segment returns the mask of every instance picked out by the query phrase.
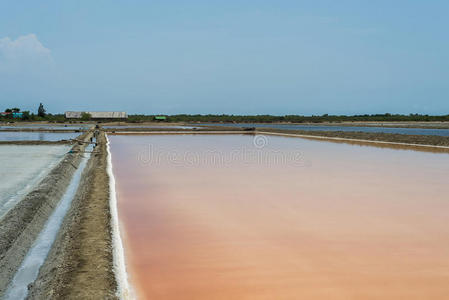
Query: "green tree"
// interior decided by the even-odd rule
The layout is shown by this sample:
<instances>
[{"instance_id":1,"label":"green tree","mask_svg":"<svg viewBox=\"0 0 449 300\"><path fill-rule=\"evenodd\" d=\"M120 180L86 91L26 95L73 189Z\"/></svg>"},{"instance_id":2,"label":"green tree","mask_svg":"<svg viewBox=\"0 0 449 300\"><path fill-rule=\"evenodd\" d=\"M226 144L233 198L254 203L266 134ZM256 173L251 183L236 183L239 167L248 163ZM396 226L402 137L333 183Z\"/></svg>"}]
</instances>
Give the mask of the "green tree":
<instances>
[{"instance_id":1,"label":"green tree","mask_svg":"<svg viewBox=\"0 0 449 300\"><path fill-rule=\"evenodd\" d=\"M81 114L81 120L86 121L90 120L91 118L91 114L84 112Z\"/></svg>"},{"instance_id":2,"label":"green tree","mask_svg":"<svg viewBox=\"0 0 449 300\"><path fill-rule=\"evenodd\" d=\"M31 119L30 112L28 111L23 111L22 119L25 120L29 120Z\"/></svg>"},{"instance_id":3,"label":"green tree","mask_svg":"<svg viewBox=\"0 0 449 300\"><path fill-rule=\"evenodd\" d=\"M44 118L46 114L46 111L42 103L40 103L38 110L38 116Z\"/></svg>"}]
</instances>

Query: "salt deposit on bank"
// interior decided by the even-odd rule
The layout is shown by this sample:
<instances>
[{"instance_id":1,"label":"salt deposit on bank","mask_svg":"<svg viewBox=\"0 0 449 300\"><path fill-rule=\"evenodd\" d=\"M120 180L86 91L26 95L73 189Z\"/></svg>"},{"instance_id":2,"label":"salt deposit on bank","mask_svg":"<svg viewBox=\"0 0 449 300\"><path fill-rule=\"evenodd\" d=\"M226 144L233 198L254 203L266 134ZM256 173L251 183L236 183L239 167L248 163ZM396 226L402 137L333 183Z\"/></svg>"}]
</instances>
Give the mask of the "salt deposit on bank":
<instances>
[{"instance_id":1,"label":"salt deposit on bank","mask_svg":"<svg viewBox=\"0 0 449 300\"><path fill-rule=\"evenodd\" d=\"M0 219L21 199L37 185L61 160L71 147L64 145L42 145L34 146L0 145L0 152Z\"/></svg>"},{"instance_id":2,"label":"salt deposit on bank","mask_svg":"<svg viewBox=\"0 0 449 300\"><path fill-rule=\"evenodd\" d=\"M36 239L21 265L8 289L6 293L6 299L25 299L28 293L28 285L35 281L38 275L40 268L46 259L56 237L62 222L66 214L70 207L79 185L82 173L90 156L89 152L83 158L73 176L67 189L58 205L47 221L45 226ZM92 146L85 147L87 152L92 151Z\"/></svg>"},{"instance_id":3,"label":"salt deposit on bank","mask_svg":"<svg viewBox=\"0 0 449 300\"><path fill-rule=\"evenodd\" d=\"M115 186L115 178L113 174L112 165L112 161L110 149L110 145L108 137L106 135L107 143L107 151L108 155L107 160L107 173L109 177L110 199L111 221L113 245L113 258L114 270L118 287L118 296L122 299L130 299L135 298L134 294L131 290L128 283L128 279L125 262L124 249L120 233L118 214L116 193Z\"/></svg>"}]
</instances>

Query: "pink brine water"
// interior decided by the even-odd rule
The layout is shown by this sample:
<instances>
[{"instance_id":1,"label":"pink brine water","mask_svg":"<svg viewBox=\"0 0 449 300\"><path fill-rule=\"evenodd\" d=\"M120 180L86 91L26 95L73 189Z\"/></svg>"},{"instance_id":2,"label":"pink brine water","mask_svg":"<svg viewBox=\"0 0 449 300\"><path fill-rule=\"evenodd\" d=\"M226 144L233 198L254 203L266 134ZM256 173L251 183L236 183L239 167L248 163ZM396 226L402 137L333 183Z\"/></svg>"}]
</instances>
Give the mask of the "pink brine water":
<instances>
[{"instance_id":1,"label":"pink brine water","mask_svg":"<svg viewBox=\"0 0 449 300\"><path fill-rule=\"evenodd\" d=\"M449 299L449 155L350 145L273 136L256 138L251 135L201 135L115 136L110 137L114 176L116 177L119 214L124 230L128 264L133 284L142 298L158 299Z\"/></svg>"}]
</instances>

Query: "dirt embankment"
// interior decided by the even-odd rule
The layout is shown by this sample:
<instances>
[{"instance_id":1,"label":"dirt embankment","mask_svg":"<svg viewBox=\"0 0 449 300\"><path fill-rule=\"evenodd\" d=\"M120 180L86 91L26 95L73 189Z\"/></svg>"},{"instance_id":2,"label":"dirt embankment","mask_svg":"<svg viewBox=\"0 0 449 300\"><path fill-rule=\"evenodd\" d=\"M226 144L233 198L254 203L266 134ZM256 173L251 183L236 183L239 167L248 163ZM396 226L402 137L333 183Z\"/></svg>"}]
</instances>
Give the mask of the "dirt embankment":
<instances>
[{"instance_id":1,"label":"dirt embankment","mask_svg":"<svg viewBox=\"0 0 449 300\"><path fill-rule=\"evenodd\" d=\"M164 127L158 128L141 127L129 128L122 128L118 126L115 128L108 128L103 130L110 133L131 132L139 132L143 133L150 132L190 132L194 131L199 132L207 131L208 132L212 131L214 132L227 131L246 132L252 130L245 129L238 127L228 127L212 126L202 127L200 126L192 128L175 128L177 127L171 128Z\"/></svg>"},{"instance_id":2,"label":"dirt embankment","mask_svg":"<svg viewBox=\"0 0 449 300\"><path fill-rule=\"evenodd\" d=\"M322 137L341 138L358 140L362 140L394 143L415 144L421 145L442 146L449 147L449 137L425 135L409 135L401 134L381 133L359 132L328 131L315 131L293 130L286 130L270 128L262 128L264 129L259 129L255 132L267 132L289 134L293 134L313 136Z\"/></svg>"},{"instance_id":3,"label":"dirt embankment","mask_svg":"<svg viewBox=\"0 0 449 300\"><path fill-rule=\"evenodd\" d=\"M323 122L313 123L309 122L295 123L282 122L274 123L259 123L257 124L290 125L313 126L330 126L359 127L373 127L396 128L410 128L433 129L449 129L449 122L437 122L439 121L431 122L427 122L399 121L351 121L353 122L348 121L346 122ZM254 124L253 122L248 124Z\"/></svg>"},{"instance_id":4,"label":"dirt embankment","mask_svg":"<svg viewBox=\"0 0 449 300\"><path fill-rule=\"evenodd\" d=\"M436 121L431 121L427 122L419 121L355 121L351 122L333 122L311 123L295 123L302 125L308 125L315 126L313 125L326 126L344 126L351 127L353 126L372 127L401 128L410 128L433 129L449 129L449 122L441 121L442 122ZM293 122L289 124L294 124Z\"/></svg>"},{"instance_id":5,"label":"dirt embankment","mask_svg":"<svg viewBox=\"0 0 449 300\"><path fill-rule=\"evenodd\" d=\"M64 158L39 184L35 189L26 196L0 220L0 299L20 265L27 252L42 229L45 223L64 193L71 180L72 176L80 162L81 158L79 153L84 150L85 144L81 143L76 145L72 148L72 153L68 153ZM91 136L87 133L79 137L86 140Z\"/></svg>"},{"instance_id":6,"label":"dirt embankment","mask_svg":"<svg viewBox=\"0 0 449 300\"><path fill-rule=\"evenodd\" d=\"M97 140L98 144L83 173L82 180L71 207L64 221L45 263L41 268L37 279L30 288L29 299L113 299L117 298L116 294L117 286L113 269L113 264L111 230L111 219L109 203L109 178L106 171L107 159L106 139L104 133L101 133Z\"/></svg>"}]
</instances>

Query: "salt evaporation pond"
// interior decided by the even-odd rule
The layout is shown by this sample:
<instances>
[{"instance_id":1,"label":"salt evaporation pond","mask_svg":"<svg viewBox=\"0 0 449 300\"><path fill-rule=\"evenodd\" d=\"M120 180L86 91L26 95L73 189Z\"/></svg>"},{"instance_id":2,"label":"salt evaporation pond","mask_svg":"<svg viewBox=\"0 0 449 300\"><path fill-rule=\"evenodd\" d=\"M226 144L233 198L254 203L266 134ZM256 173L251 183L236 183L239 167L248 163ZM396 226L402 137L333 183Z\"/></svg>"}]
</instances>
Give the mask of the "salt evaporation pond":
<instances>
[{"instance_id":1,"label":"salt evaporation pond","mask_svg":"<svg viewBox=\"0 0 449 300\"><path fill-rule=\"evenodd\" d=\"M71 148L66 145L39 145L35 146L23 145L0 145L0 218L38 184L64 156Z\"/></svg>"},{"instance_id":2,"label":"salt evaporation pond","mask_svg":"<svg viewBox=\"0 0 449 300\"><path fill-rule=\"evenodd\" d=\"M37 237L21 264L6 292L6 299L17 300L26 298L28 294L28 286L35 281L39 273L39 269L43 264L55 240L64 218L70 208L72 201L80 183L82 173L90 157L90 153L92 150L92 145L88 145L85 150L87 153L82 159L71 180L64 194L45 224L44 227Z\"/></svg>"},{"instance_id":3,"label":"salt evaporation pond","mask_svg":"<svg viewBox=\"0 0 449 300\"><path fill-rule=\"evenodd\" d=\"M157 299L446 299L449 294L449 197L449 154L380 148L274 136L254 138L250 135L174 135L134 136L110 135L113 170L116 180L119 214L123 226L126 254L132 282L142 298Z\"/></svg>"},{"instance_id":4,"label":"salt evaporation pond","mask_svg":"<svg viewBox=\"0 0 449 300\"><path fill-rule=\"evenodd\" d=\"M111 125L107 125L105 126L101 126L105 129L134 129L132 128L141 129L146 129L144 128L151 129L188 129L199 128L197 127L190 126L186 126L172 125L174 126L166 125L119 125L115 126Z\"/></svg>"},{"instance_id":5,"label":"salt evaporation pond","mask_svg":"<svg viewBox=\"0 0 449 300\"><path fill-rule=\"evenodd\" d=\"M0 141L53 141L66 140L73 139L79 136L82 133L72 132L31 132L9 131L0 131Z\"/></svg>"},{"instance_id":6,"label":"salt evaporation pond","mask_svg":"<svg viewBox=\"0 0 449 300\"><path fill-rule=\"evenodd\" d=\"M379 133L403 134L410 135L426 135L449 136L449 129L414 128L367 126L350 126L328 125L313 125L291 124L281 124L243 123L219 123L215 124L211 123L200 124L201 125L217 126L236 127L255 127L260 129L267 128L271 128L287 130L321 131L333 131L356 132Z\"/></svg>"},{"instance_id":7,"label":"salt evaporation pond","mask_svg":"<svg viewBox=\"0 0 449 300\"><path fill-rule=\"evenodd\" d=\"M4 125L0 126L0 130L7 129L27 129L40 130L38 129L47 130L85 130L93 126L94 125L88 124L69 124L65 125L45 124L31 124L25 125L20 124L16 125Z\"/></svg>"}]
</instances>

